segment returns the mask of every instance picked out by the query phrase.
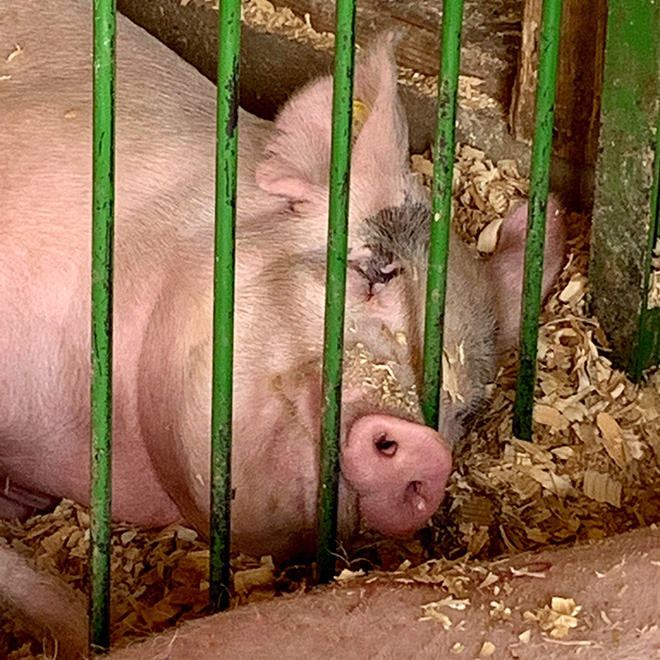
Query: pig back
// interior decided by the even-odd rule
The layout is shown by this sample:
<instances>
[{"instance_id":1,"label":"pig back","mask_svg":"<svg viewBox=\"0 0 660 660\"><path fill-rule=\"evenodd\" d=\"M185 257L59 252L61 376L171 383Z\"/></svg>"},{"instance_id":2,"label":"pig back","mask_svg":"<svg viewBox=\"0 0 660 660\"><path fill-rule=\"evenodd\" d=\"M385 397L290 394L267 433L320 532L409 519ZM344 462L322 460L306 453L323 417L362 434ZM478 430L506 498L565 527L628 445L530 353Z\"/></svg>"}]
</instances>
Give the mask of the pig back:
<instances>
[{"instance_id":1,"label":"pig back","mask_svg":"<svg viewBox=\"0 0 660 660\"><path fill-rule=\"evenodd\" d=\"M5 256L0 267L0 296L5 314L0 339L0 370L11 383L0 398L0 447L3 475L27 489L71 497L84 503L88 500L90 223L91 219L91 3L69 0L56 4L28 0L0 5L0 43L3 53L14 53L0 63L0 119L4 128L0 133L0 243ZM138 417L137 366L147 325L172 271L209 290L211 285L213 205L214 201L215 87L191 67L127 20L118 15L118 32L115 301L115 515L150 524L167 522L178 515L177 509L164 493L147 454ZM242 113L241 161L247 174L239 173L239 197L249 199L251 155L270 124ZM42 459L49 467L41 470Z\"/></svg>"}]
</instances>

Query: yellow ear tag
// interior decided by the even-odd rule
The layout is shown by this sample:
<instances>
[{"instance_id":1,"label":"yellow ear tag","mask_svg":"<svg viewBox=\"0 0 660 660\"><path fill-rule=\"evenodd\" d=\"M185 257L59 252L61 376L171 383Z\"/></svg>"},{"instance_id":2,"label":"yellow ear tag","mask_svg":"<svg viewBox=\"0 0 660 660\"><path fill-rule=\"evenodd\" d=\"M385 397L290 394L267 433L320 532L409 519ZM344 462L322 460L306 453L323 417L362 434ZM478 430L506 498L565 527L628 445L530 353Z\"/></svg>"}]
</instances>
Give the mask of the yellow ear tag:
<instances>
[{"instance_id":1,"label":"yellow ear tag","mask_svg":"<svg viewBox=\"0 0 660 660\"><path fill-rule=\"evenodd\" d=\"M369 110L366 104L359 99L354 99L353 104L352 136L354 141L356 139L361 129L366 122L369 115Z\"/></svg>"}]
</instances>

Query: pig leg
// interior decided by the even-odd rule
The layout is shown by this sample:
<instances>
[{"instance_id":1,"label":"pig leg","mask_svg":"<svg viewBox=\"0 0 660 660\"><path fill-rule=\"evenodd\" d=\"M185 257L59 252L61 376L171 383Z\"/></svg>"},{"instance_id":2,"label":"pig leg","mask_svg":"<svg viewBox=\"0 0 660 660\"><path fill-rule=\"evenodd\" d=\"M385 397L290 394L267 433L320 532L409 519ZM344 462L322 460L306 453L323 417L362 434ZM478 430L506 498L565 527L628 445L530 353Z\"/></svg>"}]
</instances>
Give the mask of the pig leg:
<instances>
[{"instance_id":1,"label":"pig leg","mask_svg":"<svg viewBox=\"0 0 660 660\"><path fill-rule=\"evenodd\" d=\"M44 651L51 657L61 660L78 660L85 656L87 644L87 614L81 598L65 585L53 577L37 572L28 561L4 544L0 544L0 609L16 620L32 635L44 643Z\"/></svg>"},{"instance_id":2,"label":"pig leg","mask_svg":"<svg viewBox=\"0 0 660 660\"><path fill-rule=\"evenodd\" d=\"M5 478L2 482L2 492L0 492L0 518L25 520L36 512L44 512L52 510L57 503L58 499L50 497L44 494L26 490L11 482L10 478Z\"/></svg>"},{"instance_id":3,"label":"pig leg","mask_svg":"<svg viewBox=\"0 0 660 660\"><path fill-rule=\"evenodd\" d=\"M494 645L494 658L561 660L576 657L586 660L649 660L660 656L660 630L657 624L660 601L657 585L660 562L660 530L639 530L596 544L528 553L482 565L449 566L441 572L449 584L458 584L452 577L460 577L462 610L441 605L450 594L438 584L401 582L402 574L373 576L315 590L305 595L296 594L250 605L190 623L109 655L110 660L244 659L370 658L423 660L454 657L483 658L482 649ZM0 598L32 623L30 629L39 635L49 630L59 642L59 658L76 658L85 641L85 612L68 590L50 578L39 577L22 558L0 545ZM559 625L543 627L543 611L547 614L553 598L573 599L580 611L569 611L563 620L569 623L565 637L550 632ZM421 606L437 602L438 617L429 616Z\"/></svg>"}]
</instances>

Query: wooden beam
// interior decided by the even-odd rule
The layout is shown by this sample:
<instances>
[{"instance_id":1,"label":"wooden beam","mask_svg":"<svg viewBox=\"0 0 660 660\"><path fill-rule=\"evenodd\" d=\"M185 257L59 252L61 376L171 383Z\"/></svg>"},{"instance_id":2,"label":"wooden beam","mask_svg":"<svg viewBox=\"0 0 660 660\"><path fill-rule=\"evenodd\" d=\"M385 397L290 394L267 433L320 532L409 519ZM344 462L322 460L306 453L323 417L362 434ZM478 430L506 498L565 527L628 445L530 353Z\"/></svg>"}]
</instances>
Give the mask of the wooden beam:
<instances>
[{"instance_id":1,"label":"wooden beam","mask_svg":"<svg viewBox=\"0 0 660 660\"><path fill-rule=\"evenodd\" d=\"M508 107L515 70L516 56L520 40L521 0L467 0L465 3L460 73L482 79L479 90ZM440 0L360 0L357 5L357 43L365 45L381 32L392 29L400 31L403 36L397 50L398 64L426 75L437 75L439 60L441 5ZM324 0L271 0L275 6L289 8L300 17L306 17L317 31L333 31L335 3Z\"/></svg>"},{"instance_id":2,"label":"wooden beam","mask_svg":"<svg viewBox=\"0 0 660 660\"><path fill-rule=\"evenodd\" d=\"M555 108L555 154L574 162L592 165L596 162L599 125L598 121L602 83L603 55L607 9L606 0L564 0L561 27L561 37ZM509 116L512 134L517 139L529 142L532 138L534 125L534 104L538 58L538 39L542 5L542 0L525 0L523 18L521 48L519 52L517 73Z\"/></svg>"},{"instance_id":3,"label":"wooden beam","mask_svg":"<svg viewBox=\"0 0 660 660\"><path fill-rule=\"evenodd\" d=\"M660 4L641 0L610 0L608 21L601 122L591 246L590 276L592 289L592 307L610 338L615 364L627 368L634 378L639 378L643 369L659 358L660 316L658 308L647 309L648 275L653 247L657 234L658 190L658 103L660 91Z\"/></svg>"}]
</instances>

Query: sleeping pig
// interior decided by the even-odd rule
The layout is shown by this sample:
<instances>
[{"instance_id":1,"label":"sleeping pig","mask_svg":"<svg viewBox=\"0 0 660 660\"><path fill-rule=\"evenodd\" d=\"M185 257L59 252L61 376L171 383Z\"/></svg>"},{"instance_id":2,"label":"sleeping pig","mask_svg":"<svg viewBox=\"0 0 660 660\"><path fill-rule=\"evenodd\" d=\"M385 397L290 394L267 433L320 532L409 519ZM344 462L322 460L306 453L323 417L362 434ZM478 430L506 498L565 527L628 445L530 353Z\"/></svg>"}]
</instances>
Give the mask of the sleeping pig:
<instances>
[{"instance_id":1,"label":"sleeping pig","mask_svg":"<svg viewBox=\"0 0 660 660\"><path fill-rule=\"evenodd\" d=\"M367 110L355 137L352 163L341 446L339 534L347 542L363 525L385 534L405 535L424 525L440 504L451 466L451 447L462 434L465 419L483 406L500 354L514 344L519 318L526 208L517 209L504 221L499 251L486 263L452 237L446 315L446 379L439 430L424 427L419 402L427 250L430 218L429 201L408 168L407 126L397 93L392 40L386 36L358 61L354 93ZM165 525L181 517L205 535L208 529L214 189L215 87L151 36L119 15L118 40L115 297L114 302L114 399L113 516L147 526ZM19 517L51 507L59 497L89 503L91 111L91 3L84 1L4 0L0 7L0 353L0 516ZM240 113L236 267L232 544L235 551L283 556L312 550L315 542L324 287L332 83L328 76L310 83L291 98L273 123ZM556 203L550 204L544 287L547 291L562 264L562 221Z\"/></svg>"}]
</instances>

